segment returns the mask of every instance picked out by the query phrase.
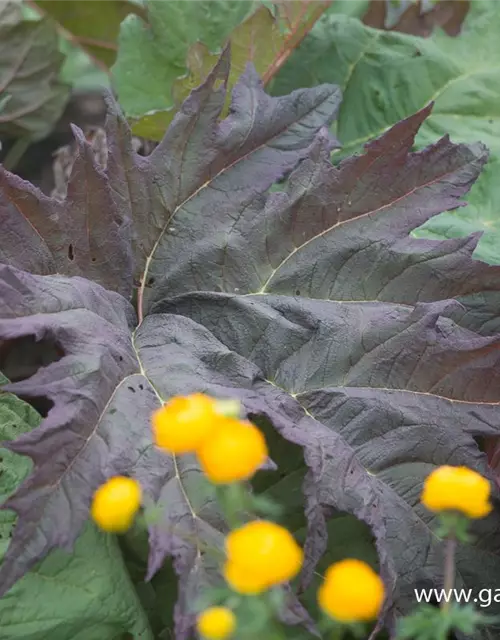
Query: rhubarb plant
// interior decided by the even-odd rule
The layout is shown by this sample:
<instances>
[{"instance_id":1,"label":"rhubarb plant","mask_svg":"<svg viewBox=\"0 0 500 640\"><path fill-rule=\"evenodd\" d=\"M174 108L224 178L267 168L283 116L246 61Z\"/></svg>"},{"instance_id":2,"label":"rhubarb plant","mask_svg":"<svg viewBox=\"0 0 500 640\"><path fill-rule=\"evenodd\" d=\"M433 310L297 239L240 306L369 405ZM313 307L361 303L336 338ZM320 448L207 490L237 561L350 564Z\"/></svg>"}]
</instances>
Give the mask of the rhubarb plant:
<instances>
[{"instance_id":1,"label":"rhubarb plant","mask_svg":"<svg viewBox=\"0 0 500 640\"><path fill-rule=\"evenodd\" d=\"M204 82L185 99L160 144L146 158L134 152L129 127L113 99L108 99L106 167L98 165L87 139L74 127L78 151L64 200L52 198L5 169L0 173L0 368L10 381L2 386L1 403L21 402L26 424L15 437L5 436L4 449L21 471L17 487L0 476L5 511L11 515L7 544L0 567L0 608L16 588L55 558L76 558L87 535L87 553L113 558L120 598L110 599L109 619L98 618L95 638L156 637L171 627L179 640L192 633L196 597L220 579L211 551L221 547L228 526L216 504L205 497L202 474L193 458L165 455L152 444L151 413L172 396L194 392L240 401L246 414L265 430L272 460L254 481L254 491L277 499L285 506L284 521L304 542L305 562L288 615L289 624L311 626L304 604L324 565L347 551L370 560L382 574L388 597L377 627L392 630L396 619L415 606L414 589L441 587L443 542L434 534L435 516L419 503L423 480L439 464L464 465L491 478L481 440L499 435L500 269L472 258L479 236L438 240L411 237L412 231L442 212L458 208L489 158L483 143L456 144L446 136L416 152L414 139L432 114L432 103L390 127L360 151L333 165L330 153L340 145L330 132L342 101L341 89L329 83L271 98L250 64L233 88L228 115L224 113L231 62L226 49ZM95 490L114 474L135 477L160 515L149 529L122 543L147 563L139 590L171 566L167 590L174 604L159 633L147 628L144 598L133 598L116 546L104 551L105 540L89 528L89 506ZM497 502L491 515L473 526L474 539L458 546L456 587L476 589L495 584L500 574L500 513ZM30 599L8 629L8 637L25 637L39 611ZM122 603L131 602L138 614L128 619ZM59 610L60 619L72 615L68 608ZM81 565L83 585L90 567ZM500 613L493 602L488 613Z\"/></svg>"}]
</instances>

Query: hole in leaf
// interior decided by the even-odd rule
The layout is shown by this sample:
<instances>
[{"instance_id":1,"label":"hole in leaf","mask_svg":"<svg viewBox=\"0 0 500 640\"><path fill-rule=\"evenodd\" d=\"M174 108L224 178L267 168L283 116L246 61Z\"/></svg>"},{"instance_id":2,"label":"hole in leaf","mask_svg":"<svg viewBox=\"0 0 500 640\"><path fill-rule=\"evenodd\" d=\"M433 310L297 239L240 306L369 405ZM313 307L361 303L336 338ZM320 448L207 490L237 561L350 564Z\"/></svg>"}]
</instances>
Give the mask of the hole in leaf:
<instances>
[{"instance_id":1,"label":"hole in leaf","mask_svg":"<svg viewBox=\"0 0 500 640\"><path fill-rule=\"evenodd\" d=\"M45 419L48 415L49 411L53 408L54 404L50 399L44 396L30 396L18 394L19 398L28 404L40 414Z\"/></svg>"},{"instance_id":2,"label":"hole in leaf","mask_svg":"<svg viewBox=\"0 0 500 640\"><path fill-rule=\"evenodd\" d=\"M28 379L36 373L40 368L49 366L50 364L59 360L65 355L63 350L57 342L50 337L44 338L37 341L35 335L29 335L6 341L0 344L0 369L11 382L16 382Z\"/></svg>"},{"instance_id":3,"label":"hole in leaf","mask_svg":"<svg viewBox=\"0 0 500 640\"><path fill-rule=\"evenodd\" d=\"M296 297L297 296L300 296L301 293L300 290L297 289L295 292Z\"/></svg>"},{"instance_id":4,"label":"hole in leaf","mask_svg":"<svg viewBox=\"0 0 500 640\"><path fill-rule=\"evenodd\" d=\"M94 257L92 257L91 260L92 263L95 263L96 262L96 258Z\"/></svg>"},{"instance_id":5,"label":"hole in leaf","mask_svg":"<svg viewBox=\"0 0 500 640\"><path fill-rule=\"evenodd\" d=\"M152 276L148 279L147 284L149 286L155 285L154 284L156 280L154 276Z\"/></svg>"},{"instance_id":6,"label":"hole in leaf","mask_svg":"<svg viewBox=\"0 0 500 640\"><path fill-rule=\"evenodd\" d=\"M0 343L0 371L12 382L19 382L31 378L40 369L48 366L64 357L64 351L56 341L50 337L44 338L37 341L35 335L29 335ZM42 417L46 417L54 403L45 396L31 396L17 394L20 398L32 406Z\"/></svg>"},{"instance_id":7,"label":"hole in leaf","mask_svg":"<svg viewBox=\"0 0 500 640\"><path fill-rule=\"evenodd\" d=\"M71 243L68 247L68 259L71 261L75 260L74 259L74 255L73 246Z\"/></svg>"},{"instance_id":8,"label":"hole in leaf","mask_svg":"<svg viewBox=\"0 0 500 640\"><path fill-rule=\"evenodd\" d=\"M139 384L139 388L141 391L144 390L144 386L141 384Z\"/></svg>"},{"instance_id":9,"label":"hole in leaf","mask_svg":"<svg viewBox=\"0 0 500 640\"><path fill-rule=\"evenodd\" d=\"M127 388L134 393L136 393L136 391L133 387L129 386Z\"/></svg>"},{"instance_id":10,"label":"hole in leaf","mask_svg":"<svg viewBox=\"0 0 500 640\"><path fill-rule=\"evenodd\" d=\"M248 419L260 428L265 437L269 452L269 456L276 464L278 468L276 471L268 471L262 470L257 473L252 480L252 487L256 493L262 493L266 491L276 483L281 478L288 478L293 479L301 486L306 470L304 460L303 451L301 447L284 439L266 417L254 414L249 414Z\"/></svg>"}]
</instances>

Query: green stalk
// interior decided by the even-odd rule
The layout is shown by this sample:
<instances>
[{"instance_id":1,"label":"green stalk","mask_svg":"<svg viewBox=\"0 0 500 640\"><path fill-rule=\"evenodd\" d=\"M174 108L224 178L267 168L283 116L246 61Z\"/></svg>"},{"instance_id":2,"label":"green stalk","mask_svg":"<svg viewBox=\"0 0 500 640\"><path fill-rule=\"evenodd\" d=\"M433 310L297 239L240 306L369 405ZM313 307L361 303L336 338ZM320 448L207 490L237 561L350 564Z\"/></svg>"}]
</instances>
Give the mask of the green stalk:
<instances>
[{"instance_id":1,"label":"green stalk","mask_svg":"<svg viewBox=\"0 0 500 640\"><path fill-rule=\"evenodd\" d=\"M330 638L329 640L342 640L342 639L344 635L344 629L343 625L339 624L335 624L332 628Z\"/></svg>"},{"instance_id":2,"label":"green stalk","mask_svg":"<svg viewBox=\"0 0 500 640\"><path fill-rule=\"evenodd\" d=\"M444 574L444 588L445 594L451 594L455 581L455 559L457 544L456 536L454 532L450 532L447 538L445 551ZM443 613L447 613L449 611L451 604L451 597L448 597L448 599L441 602L441 609Z\"/></svg>"}]
</instances>

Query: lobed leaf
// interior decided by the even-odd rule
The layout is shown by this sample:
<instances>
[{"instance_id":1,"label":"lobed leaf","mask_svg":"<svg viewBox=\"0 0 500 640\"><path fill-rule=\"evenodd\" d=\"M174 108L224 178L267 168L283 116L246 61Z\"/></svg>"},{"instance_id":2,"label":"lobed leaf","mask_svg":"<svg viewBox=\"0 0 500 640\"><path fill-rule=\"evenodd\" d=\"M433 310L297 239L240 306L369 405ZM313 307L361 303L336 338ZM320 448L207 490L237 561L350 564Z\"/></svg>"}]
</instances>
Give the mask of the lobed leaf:
<instances>
[{"instance_id":1,"label":"lobed leaf","mask_svg":"<svg viewBox=\"0 0 500 640\"><path fill-rule=\"evenodd\" d=\"M149 626L124 567L117 541L98 532L95 526L88 524L77 542L73 553L69 555L60 550L51 554L39 564L0 600L3 638L41 640L49 634L53 640L64 640L70 633L74 639L99 640L129 631L136 637L151 640ZM0 440L10 440L37 427L42 419L30 406L11 394L3 393L0 397ZM31 466L29 458L17 455L0 447L0 499L2 503L9 494L13 493L30 472ZM0 562L7 549L15 519L13 511L0 511ZM0 380L3 385L9 381L0 374Z\"/></svg>"},{"instance_id":2,"label":"lobed leaf","mask_svg":"<svg viewBox=\"0 0 500 640\"><path fill-rule=\"evenodd\" d=\"M56 197L49 197L28 182L0 167L0 223L5 231L0 240L0 255L5 262L19 268L42 274L58 273L91 278L109 289L118 291L125 296L131 296L133 280L133 261L130 246L130 220L122 214L111 184L99 165L91 146L77 127L73 127L77 147L75 159L68 184L66 197L62 202Z\"/></svg>"},{"instance_id":3,"label":"lobed leaf","mask_svg":"<svg viewBox=\"0 0 500 640\"><path fill-rule=\"evenodd\" d=\"M195 4L147 2L148 24L136 16L131 16L123 22L120 33L120 44L117 61L112 70L114 83L121 105L131 122L134 134L160 141L180 105L189 92L204 80L215 63L222 47L230 45L232 50L232 67L228 82L232 88L250 61L266 84L271 79L329 5L329 0L311 3L306 0L295 0L269 8L261 2L221 2L212 0Z\"/></svg>"},{"instance_id":4,"label":"lobed leaf","mask_svg":"<svg viewBox=\"0 0 500 640\"><path fill-rule=\"evenodd\" d=\"M28 399L47 398L52 405L40 427L9 445L10 450L32 457L35 470L6 505L20 516L15 534L0 570L0 588L3 593L53 547L70 548L83 528L93 490L108 476L124 472L140 479L149 498L161 500L162 524L150 530L149 578L171 555L180 581L175 617L177 637L186 638L192 626L196 594L205 582L216 581L216 557L226 526L203 488L205 482L193 460L160 455L151 444L150 412L170 396L198 391L241 400L249 416L272 425L285 441L302 448L305 506L308 528L302 585L305 589L328 544L328 533L339 512L350 514L367 524L375 537L381 571L388 589L387 619L414 606L414 587L441 587L442 542L433 534L434 517L418 502L423 479L438 464L464 464L488 476L487 463L475 439L498 435L499 346L498 313L500 270L471 259L478 237L440 242L410 238L409 232L442 211L457 208L488 158L483 145L455 145L447 137L419 152L411 152L417 132L430 113L430 106L402 121L366 147L364 154L345 159L335 168L329 158L334 141L327 132L340 102L338 89L327 85L276 99L266 95L254 71L248 68L234 90L228 118L220 120L229 68L225 53L205 83L188 97L161 144L146 159L133 154L128 127L112 107L107 126L109 154L105 171L84 162L88 181L98 175L103 188L86 204L91 215L105 198L131 235L122 244L136 260L138 320L126 298L78 276L33 275L12 267L2 267L0 337L12 351L29 339L58 346L52 360L20 375L6 389ZM459 547L457 586L479 590L500 571L498 508L476 526L476 541ZM24 188L35 203L38 192L17 182L18 190L4 189L4 198L22 211ZM270 188L284 176L290 176L281 191ZM276 455L278 468L288 465L287 455ZM2 184L12 185L15 178L5 173ZM66 206L74 200L69 189Z\"/></svg>"},{"instance_id":5,"label":"lobed leaf","mask_svg":"<svg viewBox=\"0 0 500 640\"><path fill-rule=\"evenodd\" d=\"M180 110L163 142L145 159L132 150L130 132L115 104L111 104L106 127L108 138L107 168L103 170L97 164L90 145L75 127L78 153L64 201L45 196L38 189L0 168L0 183L4 201L0 200L0 219L9 233L0 239L0 254L19 268L30 269L42 274L55 273L87 277L126 296L131 296L133 277L141 282L140 299L148 302L151 285L165 283L167 270L174 268L176 260L170 252L171 235L175 230L174 218L190 216L201 207L208 227L216 223L214 212L219 210L220 225L224 224L228 205L236 212L260 190L265 191L307 155L318 129L331 123L341 99L337 87L323 86L311 91L298 91L285 98L271 98L264 93L261 81L250 67L233 91L230 117L219 123L218 118L225 105L225 88L229 72L229 59L227 49L204 85L194 91ZM226 185L230 182L233 202L229 204ZM135 274L133 268L131 242L135 259Z\"/></svg>"},{"instance_id":6,"label":"lobed leaf","mask_svg":"<svg viewBox=\"0 0 500 640\"><path fill-rule=\"evenodd\" d=\"M249 3L210 0L196 3L168 3L151 1L147 2L147 22L136 16L130 15L121 25L117 60L112 70L113 82L121 104L127 117L137 120L133 131L138 135L146 135L156 140L161 140L179 104L174 100L174 96L185 97L193 86L192 81L187 81L187 89L183 96L179 96L179 83L184 90L184 83L179 79L187 74L186 61L190 48L198 42L206 46L202 54L203 59L208 56L208 63L202 64L203 69L212 66L215 60L209 54L223 46L231 30L235 27L258 6L256 2ZM173 94L174 85L178 86Z\"/></svg>"},{"instance_id":7,"label":"lobed leaf","mask_svg":"<svg viewBox=\"0 0 500 640\"><path fill-rule=\"evenodd\" d=\"M334 130L343 145L342 155L347 155L359 150L364 143L377 137L400 120L423 108L431 101L436 102L433 110L420 129L416 142L417 148L423 148L448 133L453 141L471 143L481 139L490 149L492 160L471 192L468 207L432 219L415 232L415 236L435 239L458 238L479 230L484 233L477 250L477 258L499 264L498 241L498 217L495 206L497 200L500 127L500 56L498 44L500 29L500 15L491 3L473 1L459 37L450 37L438 29L429 39L369 28L355 19L329 12L316 24L309 37L293 55L277 77L271 89L275 95L286 93L298 86L313 86L318 83L331 82L338 84L343 90L344 98Z\"/></svg>"}]
</instances>

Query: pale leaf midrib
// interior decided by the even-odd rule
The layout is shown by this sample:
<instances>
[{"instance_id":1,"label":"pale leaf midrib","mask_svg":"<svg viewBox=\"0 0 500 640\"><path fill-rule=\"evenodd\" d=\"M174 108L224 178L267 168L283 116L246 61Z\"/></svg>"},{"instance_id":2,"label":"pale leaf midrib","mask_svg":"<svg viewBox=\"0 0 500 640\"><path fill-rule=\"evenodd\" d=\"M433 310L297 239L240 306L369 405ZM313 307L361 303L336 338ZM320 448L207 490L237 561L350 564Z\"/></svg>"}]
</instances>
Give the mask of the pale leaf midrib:
<instances>
[{"instance_id":1,"label":"pale leaf midrib","mask_svg":"<svg viewBox=\"0 0 500 640\"><path fill-rule=\"evenodd\" d=\"M327 97L320 102L315 103L308 111L303 113L301 117L280 130L273 136L267 139L262 143L220 170L216 175L212 176L210 180L201 185L191 194L180 203L175 208L163 226L152 248L147 257L141 280L141 288L143 293L147 281L150 265L154 255L162 239L172 222L177 213L181 210L205 188L241 162L246 160L253 154L268 146L282 135L291 127L298 124L312 112L320 108L323 104L331 99L333 94L337 92L335 89L334 93L330 92ZM140 309L139 314L143 319L144 309ZM141 296L143 306L144 301Z\"/></svg>"},{"instance_id":2,"label":"pale leaf midrib","mask_svg":"<svg viewBox=\"0 0 500 640\"><path fill-rule=\"evenodd\" d=\"M266 289L279 271L295 254L319 238L329 233L339 227L362 220L368 216L376 214L395 205L401 201L419 191L435 184L443 180L456 173L462 167L456 167L451 171L440 175L434 179L428 182L421 184L406 192L397 198L375 209L372 209L360 215L336 223L305 241L301 244L293 249L280 263L276 268L272 269L271 273L261 287L259 291L251 293L258 294L263 294L268 293Z\"/></svg>"}]
</instances>

